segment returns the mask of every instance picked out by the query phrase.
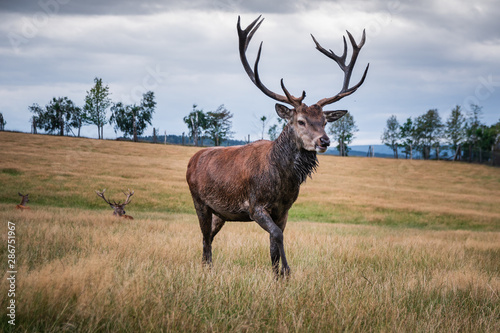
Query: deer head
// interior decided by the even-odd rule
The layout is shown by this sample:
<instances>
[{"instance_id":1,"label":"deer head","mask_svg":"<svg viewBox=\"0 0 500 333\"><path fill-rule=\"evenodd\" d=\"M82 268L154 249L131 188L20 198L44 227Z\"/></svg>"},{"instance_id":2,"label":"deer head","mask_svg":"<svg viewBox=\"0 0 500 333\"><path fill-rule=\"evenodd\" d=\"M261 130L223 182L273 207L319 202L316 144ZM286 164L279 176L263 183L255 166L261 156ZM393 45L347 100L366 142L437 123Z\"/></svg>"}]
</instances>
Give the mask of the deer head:
<instances>
[{"instance_id":1,"label":"deer head","mask_svg":"<svg viewBox=\"0 0 500 333\"><path fill-rule=\"evenodd\" d=\"M350 41L353 49L351 58L348 64L346 64L347 51L347 45L345 37L343 38L344 44L344 51L342 56L338 56L332 51L327 51L317 42L315 38L311 35L317 49L328 57L336 62L344 73L344 79L342 89L334 96L322 99L309 107L303 101L306 95L304 90L299 98L291 95L284 85L283 79L281 79L281 85L284 95L274 93L265 86L260 79L258 69L262 48L262 42L261 42L253 70L250 66L245 53L252 37L260 26L264 19L260 16L242 31L240 24L240 17L238 17L237 27L239 39L239 50L240 58L244 68L252 82L267 96L282 103L289 104L292 108L280 104L276 104L276 111L278 116L286 120L293 128L296 134L297 145L301 148L310 151L325 152L329 145L330 141L325 131L326 122L333 122L339 119L348 112L346 110L324 111L323 107L339 100L355 92L363 83L366 77L369 66L368 64L361 79L356 85L349 87L351 75L360 50L365 42L365 34L364 30L360 44L357 44L351 34L347 32Z\"/></svg>"},{"instance_id":2,"label":"deer head","mask_svg":"<svg viewBox=\"0 0 500 333\"><path fill-rule=\"evenodd\" d=\"M120 217L131 219L134 219L130 216L124 214L126 214L124 207L131 202L130 201L130 200L134 193L134 191L132 191L128 190L128 193L124 192L122 192L126 195L126 199L124 203L116 202L115 201L111 202L105 198L104 193L106 189L105 188L102 192L96 191L96 194L103 199L106 203L110 205L110 207L114 209L113 215Z\"/></svg>"},{"instance_id":3,"label":"deer head","mask_svg":"<svg viewBox=\"0 0 500 333\"><path fill-rule=\"evenodd\" d=\"M29 194L24 195L19 192L18 191L19 196L21 196L22 197L21 202L19 205L16 205L16 209L23 210L30 210L30 207L26 206L26 205L29 201L29 197L28 199Z\"/></svg>"},{"instance_id":4,"label":"deer head","mask_svg":"<svg viewBox=\"0 0 500 333\"><path fill-rule=\"evenodd\" d=\"M21 206L25 206L29 201L29 197L28 199L29 194L24 195L19 192L18 191L18 195L22 197L21 203L20 204Z\"/></svg>"}]
</instances>

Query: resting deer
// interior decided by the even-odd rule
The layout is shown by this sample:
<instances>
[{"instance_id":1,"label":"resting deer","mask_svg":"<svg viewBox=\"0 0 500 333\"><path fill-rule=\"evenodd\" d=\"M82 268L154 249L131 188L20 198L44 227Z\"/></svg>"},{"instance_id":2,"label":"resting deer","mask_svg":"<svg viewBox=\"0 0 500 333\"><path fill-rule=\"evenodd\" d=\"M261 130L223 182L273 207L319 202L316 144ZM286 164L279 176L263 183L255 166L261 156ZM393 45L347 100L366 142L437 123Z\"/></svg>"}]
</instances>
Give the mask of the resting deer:
<instances>
[{"instance_id":1,"label":"resting deer","mask_svg":"<svg viewBox=\"0 0 500 333\"><path fill-rule=\"evenodd\" d=\"M111 202L106 199L104 195L104 193L106 189L105 188L102 192L96 191L96 194L100 197L108 204L114 209L113 215L121 218L133 220L133 216L125 215L126 213L124 209L125 206L130 203L130 199L133 195L135 191L132 191L128 190L128 193L122 192L126 195L126 199L124 203L120 203L120 202L116 203L115 201Z\"/></svg>"},{"instance_id":2,"label":"resting deer","mask_svg":"<svg viewBox=\"0 0 500 333\"><path fill-rule=\"evenodd\" d=\"M28 199L29 194L24 195L19 192L18 191L19 196L23 197L22 198L21 203L18 205L16 205L16 209L25 210L30 210L30 207L26 206L26 205L29 201L29 197Z\"/></svg>"},{"instance_id":3,"label":"resting deer","mask_svg":"<svg viewBox=\"0 0 500 333\"><path fill-rule=\"evenodd\" d=\"M255 221L270 234L270 252L273 271L279 276L279 263L281 259L281 275L288 275L290 271L285 254L283 236L289 210L298 197L300 186L315 170L318 164L316 153L326 151L331 142L325 131L326 122L334 122L343 116L348 111L323 111L323 107L339 100L355 92L364 82L369 66L367 66L361 79L356 85L349 87L350 78L359 52L365 41L365 31L358 46L351 34L347 31L353 50L350 62L346 65L347 44L344 36L344 54L340 56L326 50L312 37L317 49L338 64L344 73L343 88L332 97L322 99L311 106L304 105L305 92L299 97L292 96L286 88L282 78L281 85L284 95L272 92L261 82L258 71L258 64L261 56L262 42L259 48L253 70L249 65L245 53L252 37L262 22L260 16L242 31L238 17L237 29L239 37L239 51L242 64L251 81L267 96L292 107L276 104L277 115L286 120L287 124L280 135L274 142L262 140L242 146L200 149L189 161L186 177L197 214L203 237L203 262L211 266L212 261L212 243L216 235L227 221Z\"/></svg>"}]
</instances>

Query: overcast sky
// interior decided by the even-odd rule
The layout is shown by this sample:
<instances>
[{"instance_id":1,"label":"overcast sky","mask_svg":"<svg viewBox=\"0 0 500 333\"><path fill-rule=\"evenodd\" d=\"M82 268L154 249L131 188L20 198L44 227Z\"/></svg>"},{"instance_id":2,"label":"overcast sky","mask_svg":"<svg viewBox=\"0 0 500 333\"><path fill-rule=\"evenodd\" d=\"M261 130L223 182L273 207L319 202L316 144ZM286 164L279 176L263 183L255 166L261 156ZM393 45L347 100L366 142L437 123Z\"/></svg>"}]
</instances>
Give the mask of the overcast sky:
<instances>
[{"instance_id":1,"label":"overcast sky","mask_svg":"<svg viewBox=\"0 0 500 333\"><path fill-rule=\"evenodd\" d=\"M138 103L146 90L154 91L158 105L152 123L161 133L180 134L188 129L181 119L191 111L194 102L205 111L215 110L222 103L233 113L234 139L242 139L250 134L252 139L260 138L259 119L263 115L275 121L274 101L264 95L249 80L239 60L236 24L239 14L245 27L261 13L265 19L248 49L249 62L253 63L260 41L264 41L260 69L263 82L273 91L282 94L279 83L282 77L293 96L307 91L305 103L311 105L323 98L335 95L341 88L343 76L338 66L315 49L310 33L326 48L338 53L342 51L342 36L348 29L358 42L366 28L367 41L360 54L352 78L353 85L359 80L366 65L371 63L365 84L354 94L324 109L349 109L359 128L354 144L380 144L380 137L388 117L394 113L400 122L437 107L444 122L456 104L467 108L472 102L483 107L483 122L489 125L500 119L500 7L497 0L345 1L194 0L172 1L150 0L139 1L65 0L1 0L0 5L0 110L7 122L6 129L29 132L31 115L27 107L35 103L46 105L52 97L67 96L78 105L83 105L86 92L92 87L94 78L99 77L109 86L113 102ZM97 137L97 127L91 125L83 127L83 135ZM117 137L111 126L106 126L105 138ZM153 133L150 126L145 134Z\"/></svg>"}]
</instances>

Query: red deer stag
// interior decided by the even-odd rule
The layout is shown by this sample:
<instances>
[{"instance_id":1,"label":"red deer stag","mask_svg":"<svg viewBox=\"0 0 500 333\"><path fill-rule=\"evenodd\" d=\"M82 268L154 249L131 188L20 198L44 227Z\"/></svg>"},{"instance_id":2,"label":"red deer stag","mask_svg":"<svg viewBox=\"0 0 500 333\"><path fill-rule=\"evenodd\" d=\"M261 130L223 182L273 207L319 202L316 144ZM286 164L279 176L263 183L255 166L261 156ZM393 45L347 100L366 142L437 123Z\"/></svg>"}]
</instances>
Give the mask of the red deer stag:
<instances>
[{"instance_id":1,"label":"red deer stag","mask_svg":"<svg viewBox=\"0 0 500 333\"><path fill-rule=\"evenodd\" d=\"M132 191L128 190L128 193L122 192L126 195L126 199L124 203L120 203L120 202L116 203L115 201L111 202L106 199L104 195L104 193L106 189L105 188L102 192L96 191L96 194L100 197L108 204L114 209L113 215L121 218L133 220L133 216L125 215L126 213L124 209L125 206L130 203L130 199L133 195L135 191Z\"/></svg>"},{"instance_id":2,"label":"red deer stag","mask_svg":"<svg viewBox=\"0 0 500 333\"><path fill-rule=\"evenodd\" d=\"M365 42L365 31L358 46L351 34L347 32L353 49L350 62L346 65L347 44L344 36L344 54L340 56L326 50L312 37L317 49L337 63L344 73L343 87L335 96L322 99L312 106L308 106L301 101L305 98L305 92L299 97L292 96L281 81L282 95L272 92L261 82L258 71L258 65L261 53L262 43L259 48L253 70L249 65L245 53L252 37L262 22L260 16L242 31L239 16L237 25L240 58L244 68L251 80L264 94L273 99L292 106L292 109L276 103L276 113L288 122L280 135L274 142L261 140L243 146L208 148L198 151L189 161L186 177L197 214L203 237L203 263L210 265L212 261L212 246L213 239L227 221L255 221L270 234L270 251L272 267L275 274L279 276L279 262L281 258L281 275L287 275L291 272L285 255L283 236L289 210L298 197L300 185L315 171L318 162L316 152L326 152L330 142L325 130L326 123L338 120L348 111L322 111L323 107L339 100L355 92L364 82L369 66L367 66L361 79L356 85L349 87L350 78L359 52Z\"/></svg>"},{"instance_id":3,"label":"red deer stag","mask_svg":"<svg viewBox=\"0 0 500 333\"><path fill-rule=\"evenodd\" d=\"M26 206L26 205L29 201L29 197L28 199L29 194L24 195L19 192L18 191L19 196L23 197L22 198L21 203L18 205L16 205L16 209L23 210L30 210L30 207Z\"/></svg>"}]
</instances>

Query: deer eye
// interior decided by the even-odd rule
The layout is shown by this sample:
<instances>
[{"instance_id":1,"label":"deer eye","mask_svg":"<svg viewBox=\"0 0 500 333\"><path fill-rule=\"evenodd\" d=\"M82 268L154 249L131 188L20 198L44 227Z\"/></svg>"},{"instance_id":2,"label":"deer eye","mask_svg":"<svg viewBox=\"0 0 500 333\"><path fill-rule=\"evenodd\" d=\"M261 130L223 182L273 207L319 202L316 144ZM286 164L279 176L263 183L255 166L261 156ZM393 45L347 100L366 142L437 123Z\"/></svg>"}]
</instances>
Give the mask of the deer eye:
<instances>
[{"instance_id":1,"label":"deer eye","mask_svg":"<svg viewBox=\"0 0 500 333\"><path fill-rule=\"evenodd\" d=\"M298 125L303 126L307 125L306 124L303 120L298 120Z\"/></svg>"}]
</instances>

